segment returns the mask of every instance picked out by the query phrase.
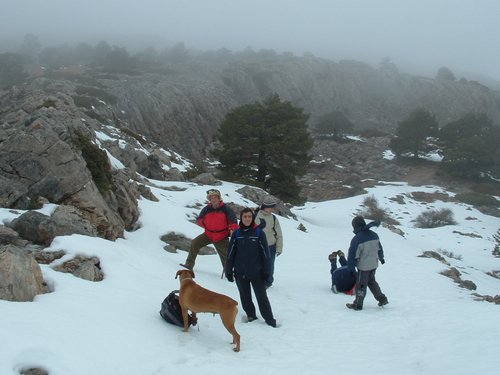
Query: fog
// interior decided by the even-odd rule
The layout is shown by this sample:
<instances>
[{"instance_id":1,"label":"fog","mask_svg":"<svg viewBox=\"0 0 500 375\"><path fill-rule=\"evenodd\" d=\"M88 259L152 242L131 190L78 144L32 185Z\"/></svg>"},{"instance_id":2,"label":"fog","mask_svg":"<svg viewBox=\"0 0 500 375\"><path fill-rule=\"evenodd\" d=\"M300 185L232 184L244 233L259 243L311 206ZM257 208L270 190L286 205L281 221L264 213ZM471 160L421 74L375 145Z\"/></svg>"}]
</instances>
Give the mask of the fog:
<instances>
[{"instance_id":1,"label":"fog","mask_svg":"<svg viewBox=\"0 0 500 375\"><path fill-rule=\"evenodd\" d=\"M166 47L168 43L184 42L187 47L201 50L226 48L235 51L250 47L256 51L263 49L273 49L279 53L292 52L299 57L306 52L332 60L353 59L366 62L376 68L384 57L389 57L403 72L433 76L442 65L450 68L458 78L464 76L468 78L487 76L500 80L500 0L250 0L32 0L0 0L0 49L4 50L9 43L20 42L26 33L36 34L44 46L53 43L97 42L102 39L119 46L140 48L138 41L149 40L142 46Z\"/></svg>"}]
</instances>

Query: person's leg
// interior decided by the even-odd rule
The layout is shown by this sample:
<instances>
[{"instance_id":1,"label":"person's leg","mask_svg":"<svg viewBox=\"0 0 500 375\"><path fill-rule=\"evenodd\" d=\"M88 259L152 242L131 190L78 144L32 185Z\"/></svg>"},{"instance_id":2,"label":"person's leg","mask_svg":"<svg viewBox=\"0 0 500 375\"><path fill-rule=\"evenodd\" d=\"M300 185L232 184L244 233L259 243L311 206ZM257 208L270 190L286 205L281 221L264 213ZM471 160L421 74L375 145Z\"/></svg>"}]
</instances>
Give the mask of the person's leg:
<instances>
[{"instance_id":1,"label":"person's leg","mask_svg":"<svg viewBox=\"0 0 500 375\"><path fill-rule=\"evenodd\" d=\"M339 260L340 266L344 266L347 265L347 261L344 255L340 255L342 256L339 256Z\"/></svg>"},{"instance_id":2,"label":"person's leg","mask_svg":"<svg viewBox=\"0 0 500 375\"><path fill-rule=\"evenodd\" d=\"M388 304L388 300L381 290L381 289L375 278L376 269L372 270L370 273L368 281L368 287L375 298L379 303L379 307Z\"/></svg>"},{"instance_id":3,"label":"person's leg","mask_svg":"<svg viewBox=\"0 0 500 375\"><path fill-rule=\"evenodd\" d=\"M270 256L270 260L271 264L270 271L269 283L265 286L269 287L273 284L274 280L273 274L274 276L274 270L276 255L276 245L271 245L270 247L269 245Z\"/></svg>"},{"instance_id":4,"label":"person's leg","mask_svg":"<svg viewBox=\"0 0 500 375\"><path fill-rule=\"evenodd\" d=\"M358 269L356 285L355 299L352 304L347 304L347 307L351 308L355 310L361 310L363 307L364 298L365 298L368 281L371 271L359 271Z\"/></svg>"},{"instance_id":5,"label":"person's leg","mask_svg":"<svg viewBox=\"0 0 500 375\"><path fill-rule=\"evenodd\" d=\"M334 273L337 269L337 264L336 257L329 257L331 264L331 271L330 269L331 275L331 289L333 293L338 293L337 286L336 288L337 275L334 276Z\"/></svg>"},{"instance_id":6,"label":"person's leg","mask_svg":"<svg viewBox=\"0 0 500 375\"><path fill-rule=\"evenodd\" d=\"M195 265L195 261L200 249L204 246L205 246L211 243L210 239L207 237L205 233L202 233L191 241L191 243L189 251L188 256L184 264L185 268L193 269L194 265Z\"/></svg>"},{"instance_id":7,"label":"person's leg","mask_svg":"<svg viewBox=\"0 0 500 375\"><path fill-rule=\"evenodd\" d=\"M240 296L240 299L243 309L247 315L249 321L254 320L256 317L255 305L253 303L251 293L251 288L250 281L242 278L236 277L236 282Z\"/></svg>"},{"instance_id":8,"label":"person's leg","mask_svg":"<svg viewBox=\"0 0 500 375\"><path fill-rule=\"evenodd\" d=\"M272 310L266 291L266 286L264 281L259 278L255 278L250 281L259 306L259 310L266 323L271 326L276 327L276 321L274 318Z\"/></svg>"},{"instance_id":9,"label":"person's leg","mask_svg":"<svg viewBox=\"0 0 500 375\"><path fill-rule=\"evenodd\" d=\"M225 238L220 241L216 243L213 243L214 247L215 247L221 261L223 269L224 269L226 264L227 258L227 254L229 243L229 242L228 238Z\"/></svg>"},{"instance_id":10,"label":"person's leg","mask_svg":"<svg viewBox=\"0 0 500 375\"><path fill-rule=\"evenodd\" d=\"M336 252L332 252L328 257L329 260L331 265L330 274L331 272L331 290L335 293L337 293L337 290L335 286L335 282L334 273L337 268L337 257Z\"/></svg>"}]
</instances>

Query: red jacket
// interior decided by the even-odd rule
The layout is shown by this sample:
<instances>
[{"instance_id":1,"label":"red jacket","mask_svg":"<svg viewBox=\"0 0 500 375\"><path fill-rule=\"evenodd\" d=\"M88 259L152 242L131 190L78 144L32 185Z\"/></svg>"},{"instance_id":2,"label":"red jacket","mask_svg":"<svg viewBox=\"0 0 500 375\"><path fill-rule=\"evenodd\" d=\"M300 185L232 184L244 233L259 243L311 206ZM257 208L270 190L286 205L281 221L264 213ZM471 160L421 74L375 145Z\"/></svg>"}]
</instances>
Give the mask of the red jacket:
<instances>
[{"instance_id":1,"label":"red jacket","mask_svg":"<svg viewBox=\"0 0 500 375\"><path fill-rule=\"evenodd\" d=\"M205 229L205 233L210 240L214 243L217 243L230 235L230 231L238 228L236 216L235 216L234 212L221 201L216 209L210 204L204 207L201 211L197 219L197 224Z\"/></svg>"}]
</instances>

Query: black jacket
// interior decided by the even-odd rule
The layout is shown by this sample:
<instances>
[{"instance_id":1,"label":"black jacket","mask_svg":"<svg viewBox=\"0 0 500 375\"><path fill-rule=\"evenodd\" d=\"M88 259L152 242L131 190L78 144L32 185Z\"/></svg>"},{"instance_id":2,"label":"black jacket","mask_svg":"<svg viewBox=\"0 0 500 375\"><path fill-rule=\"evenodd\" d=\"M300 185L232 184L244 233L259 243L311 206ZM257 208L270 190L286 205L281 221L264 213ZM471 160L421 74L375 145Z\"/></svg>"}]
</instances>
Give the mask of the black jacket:
<instances>
[{"instance_id":1,"label":"black jacket","mask_svg":"<svg viewBox=\"0 0 500 375\"><path fill-rule=\"evenodd\" d=\"M228 256L225 269L226 276L233 274L237 277L246 279L261 278L269 277L271 265L268 245L265 234L262 229L255 226L249 227L245 227L240 225L239 229L233 232L229 243Z\"/></svg>"}]
</instances>

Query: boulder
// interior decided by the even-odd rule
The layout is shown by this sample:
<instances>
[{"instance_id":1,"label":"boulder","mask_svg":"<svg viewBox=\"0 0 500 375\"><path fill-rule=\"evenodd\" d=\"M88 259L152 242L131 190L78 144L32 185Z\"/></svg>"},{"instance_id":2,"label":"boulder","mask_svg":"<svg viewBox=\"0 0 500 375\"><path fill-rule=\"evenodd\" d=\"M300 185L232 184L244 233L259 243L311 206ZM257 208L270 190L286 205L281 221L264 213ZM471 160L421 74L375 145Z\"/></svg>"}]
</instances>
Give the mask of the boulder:
<instances>
[{"instance_id":1,"label":"boulder","mask_svg":"<svg viewBox=\"0 0 500 375\"><path fill-rule=\"evenodd\" d=\"M3 225L0 225L0 245L4 245L11 244L21 247L23 247L29 242L20 238L18 233L12 229Z\"/></svg>"},{"instance_id":2,"label":"boulder","mask_svg":"<svg viewBox=\"0 0 500 375\"><path fill-rule=\"evenodd\" d=\"M191 240L180 233L170 232L160 237L160 239L168 244L164 248L165 250L172 253L177 253L177 250L180 250L188 252L191 244ZM205 255L216 254L216 250L212 247L207 246L203 246L199 251L199 255Z\"/></svg>"},{"instance_id":3,"label":"boulder","mask_svg":"<svg viewBox=\"0 0 500 375\"><path fill-rule=\"evenodd\" d=\"M66 273L70 273L77 277L94 282L98 281L102 281L104 279L104 275L100 267L100 261L98 257L92 257L76 256L76 257L61 264L52 268L57 271Z\"/></svg>"},{"instance_id":4,"label":"boulder","mask_svg":"<svg viewBox=\"0 0 500 375\"><path fill-rule=\"evenodd\" d=\"M56 236L61 236L65 235L78 234L95 237L98 233L94 225L85 218L81 210L73 206L61 205L56 208L50 219L54 224L56 228L55 232Z\"/></svg>"},{"instance_id":5,"label":"boulder","mask_svg":"<svg viewBox=\"0 0 500 375\"><path fill-rule=\"evenodd\" d=\"M62 205L57 207L52 216L45 215L36 211L28 211L12 221L9 226L18 233L24 239L37 244L48 246L56 236L79 234L96 237L97 233L96 228L87 220L79 209L73 206Z\"/></svg>"},{"instance_id":6,"label":"boulder","mask_svg":"<svg viewBox=\"0 0 500 375\"><path fill-rule=\"evenodd\" d=\"M0 248L0 299L11 301L32 301L37 294L45 293L49 291L44 281L40 267L33 256L28 252L14 245L2 245Z\"/></svg>"},{"instance_id":7,"label":"boulder","mask_svg":"<svg viewBox=\"0 0 500 375\"><path fill-rule=\"evenodd\" d=\"M12 221L9 225L12 229L19 233L20 237L33 243L42 245L49 246L56 235L57 228L55 223L51 220L50 216L45 215L36 211L28 211Z\"/></svg>"}]
</instances>

